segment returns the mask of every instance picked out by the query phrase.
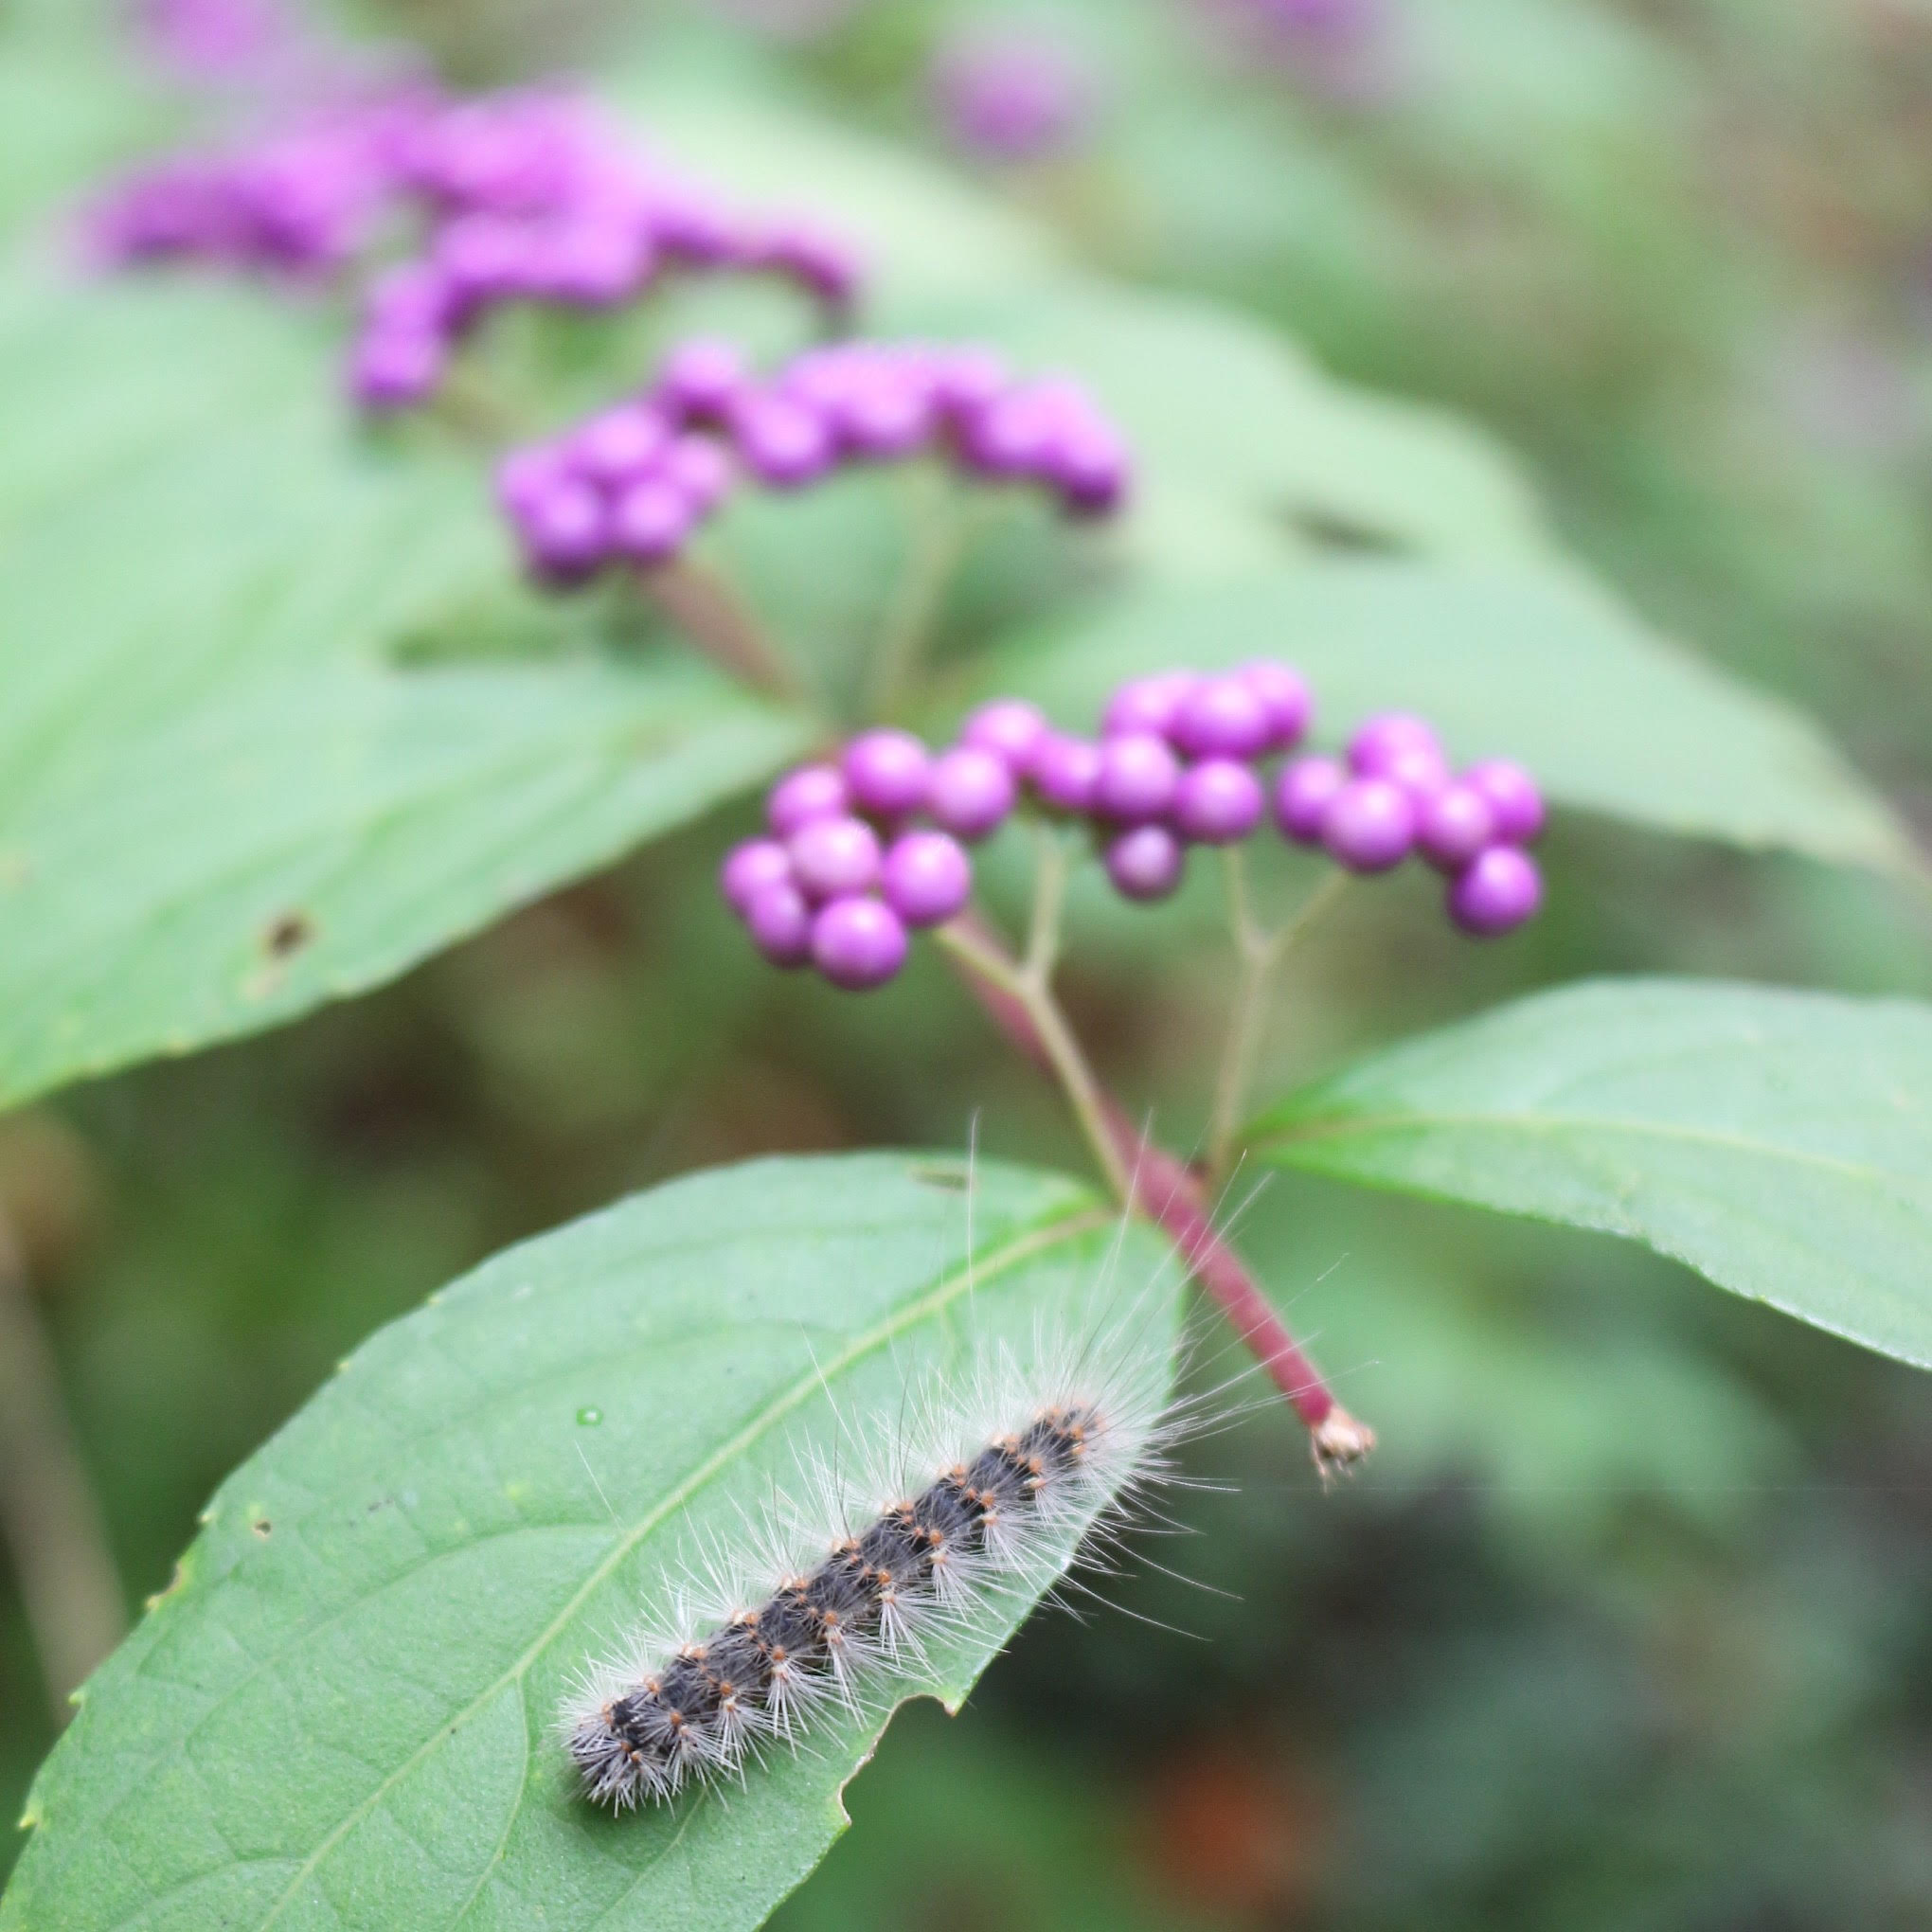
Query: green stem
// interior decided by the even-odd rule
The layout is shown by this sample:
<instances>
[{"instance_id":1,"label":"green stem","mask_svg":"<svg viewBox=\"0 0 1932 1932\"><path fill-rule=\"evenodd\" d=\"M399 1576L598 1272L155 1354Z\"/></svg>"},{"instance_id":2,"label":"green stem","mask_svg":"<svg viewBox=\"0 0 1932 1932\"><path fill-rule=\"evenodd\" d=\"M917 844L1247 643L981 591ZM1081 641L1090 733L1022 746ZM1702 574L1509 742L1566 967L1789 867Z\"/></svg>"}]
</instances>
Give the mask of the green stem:
<instances>
[{"instance_id":1,"label":"green stem","mask_svg":"<svg viewBox=\"0 0 1932 1932\"><path fill-rule=\"evenodd\" d=\"M868 714L874 717L891 717L921 661L944 590L964 551L965 525L940 471L923 464L913 472L914 499L910 552L883 618L870 659L866 696Z\"/></svg>"},{"instance_id":2,"label":"green stem","mask_svg":"<svg viewBox=\"0 0 1932 1932\"><path fill-rule=\"evenodd\" d=\"M1229 917L1239 965L1239 978L1216 1080L1207 1154L1208 1172L1218 1181L1225 1179L1230 1167L1265 1018L1273 977L1284 958L1335 902L1351 875L1337 868L1331 870L1282 928L1270 931L1255 918L1244 856L1239 848L1229 848L1223 853Z\"/></svg>"}]
</instances>

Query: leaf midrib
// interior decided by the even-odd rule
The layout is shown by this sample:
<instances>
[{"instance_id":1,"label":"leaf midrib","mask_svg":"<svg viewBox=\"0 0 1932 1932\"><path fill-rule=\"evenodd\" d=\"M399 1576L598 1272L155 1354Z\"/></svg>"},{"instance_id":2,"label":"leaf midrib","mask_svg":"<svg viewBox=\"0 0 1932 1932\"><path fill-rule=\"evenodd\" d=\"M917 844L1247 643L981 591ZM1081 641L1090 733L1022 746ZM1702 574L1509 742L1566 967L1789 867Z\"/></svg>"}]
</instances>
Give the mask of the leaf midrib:
<instances>
[{"instance_id":1,"label":"leaf midrib","mask_svg":"<svg viewBox=\"0 0 1932 1932\"><path fill-rule=\"evenodd\" d=\"M510 1685L520 1684L528 1670L568 1624L590 1595L644 1539L835 1374L841 1373L917 1323L941 1312L959 1296L1062 1241L1109 1223L1105 1209L1085 1208L1023 1234L991 1255L973 1257L968 1264L875 1327L855 1337L836 1358L815 1364L708 1456L635 1525L589 1573L559 1612L510 1667L443 1723L352 1808L302 1862L259 1928L267 1932L332 1850L427 1754Z\"/></svg>"}]
</instances>

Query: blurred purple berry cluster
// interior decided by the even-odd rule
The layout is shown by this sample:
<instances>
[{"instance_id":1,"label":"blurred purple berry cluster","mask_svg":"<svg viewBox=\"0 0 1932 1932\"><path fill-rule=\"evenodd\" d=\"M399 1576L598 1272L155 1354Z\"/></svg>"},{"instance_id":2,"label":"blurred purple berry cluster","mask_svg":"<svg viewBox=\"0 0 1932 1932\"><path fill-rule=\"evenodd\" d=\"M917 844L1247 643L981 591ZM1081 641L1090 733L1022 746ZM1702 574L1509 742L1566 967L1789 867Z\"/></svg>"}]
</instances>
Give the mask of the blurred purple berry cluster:
<instances>
[{"instance_id":1,"label":"blurred purple berry cluster","mask_svg":"<svg viewBox=\"0 0 1932 1932\"><path fill-rule=\"evenodd\" d=\"M814 347L765 378L754 374L729 342L699 337L673 349L651 386L554 438L512 452L498 468L497 492L533 576L553 587L581 584L609 564L647 567L669 561L742 476L778 490L805 488L845 462L893 460L933 449L976 477L1041 484L1073 515L1102 515L1123 501L1131 473L1125 441L1082 388L1064 379L1017 381L994 353L982 348L856 341Z\"/></svg>"},{"instance_id":2,"label":"blurred purple berry cluster","mask_svg":"<svg viewBox=\"0 0 1932 1932\"><path fill-rule=\"evenodd\" d=\"M808 219L748 213L639 152L578 97L531 89L458 99L412 84L306 110L292 128L229 150L170 157L136 172L110 191L91 212L93 250L114 266L186 259L315 279L333 274L372 248L398 209L414 210L427 226L421 253L386 268L370 283L349 365L349 388L362 406L381 412L417 404L436 392L456 343L492 310L511 300L601 310L634 300L671 269L769 273L793 280L835 316L850 309L862 275L851 245Z\"/></svg>"},{"instance_id":3,"label":"blurred purple berry cluster","mask_svg":"<svg viewBox=\"0 0 1932 1932\"><path fill-rule=\"evenodd\" d=\"M1301 674L1279 660L1259 660L1224 674L1175 671L1132 680L1114 691L1095 740L1060 732L1025 700L995 700L970 715L956 744L936 754L903 730L871 729L850 742L840 762L804 765L781 779L766 799L768 835L739 846L725 858L720 886L761 953L776 965L814 964L834 984L857 991L886 983L904 964L910 929L942 923L966 906L974 881L966 846L991 835L1024 803L1043 814L1088 821L1112 885L1126 898L1146 903L1167 898L1181 885L1190 846L1239 844L1269 819L1288 841L1325 850L1337 865L1360 874L1387 872L1413 854L1446 876L1446 911L1459 928L1477 937L1501 934L1530 919L1542 901L1541 876L1525 848L1541 832L1546 810L1537 785L1518 765L1494 759L1453 772L1430 725L1405 713L1378 714L1355 731L1344 759L1287 756L1307 733L1314 703Z\"/></svg>"},{"instance_id":4,"label":"blurred purple berry cluster","mask_svg":"<svg viewBox=\"0 0 1932 1932\"><path fill-rule=\"evenodd\" d=\"M154 57L185 77L201 80L227 80L257 70L295 37L295 27L277 0L138 0L134 9L134 29Z\"/></svg>"},{"instance_id":5,"label":"blurred purple berry cluster","mask_svg":"<svg viewBox=\"0 0 1932 1932\"><path fill-rule=\"evenodd\" d=\"M931 69L930 87L942 127L957 147L998 163L1028 161L1066 150L1085 133L1093 120L1098 89L1091 67L1060 41L1036 31L977 29L956 36L941 47Z\"/></svg>"}]
</instances>

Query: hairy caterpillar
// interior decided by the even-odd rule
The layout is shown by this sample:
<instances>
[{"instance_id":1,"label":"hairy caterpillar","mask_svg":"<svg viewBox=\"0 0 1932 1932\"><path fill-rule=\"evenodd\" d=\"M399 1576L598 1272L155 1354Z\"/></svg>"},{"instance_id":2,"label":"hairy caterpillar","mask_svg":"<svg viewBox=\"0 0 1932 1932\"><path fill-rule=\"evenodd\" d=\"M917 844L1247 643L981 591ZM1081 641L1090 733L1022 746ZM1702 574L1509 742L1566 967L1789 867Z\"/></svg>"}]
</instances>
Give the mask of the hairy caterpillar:
<instances>
[{"instance_id":1,"label":"hairy caterpillar","mask_svg":"<svg viewBox=\"0 0 1932 1932\"><path fill-rule=\"evenodd\" d=\"M796 1457L795 1476L747 1518L742 1550L712 1553L663 1629L633 1638L622 1656L592 1670L560 1714L559 1729L585 1798L618 1810L670 1799L689 1785L742 1777L773 1743L796 1744L828 1703L849 1709L888 1705L934 1645L955 1636L1003 1630L1017 1601L1029 1601L1053 1582L1075 1550L1089 1552L1114 1535L1143 1491L1168 1475L1168 1448L1199 1426L1200 1404L1169 1402L1170 1325L1118 1319L1073 1349L1038 1344L1022 1358L1002 1345L983 1351L966 1393L926 1375L904 1388L893 1408L841 1418L842 1445L860 1466L845 1470L811 1454Z\"/></svg>"}]
</instances>

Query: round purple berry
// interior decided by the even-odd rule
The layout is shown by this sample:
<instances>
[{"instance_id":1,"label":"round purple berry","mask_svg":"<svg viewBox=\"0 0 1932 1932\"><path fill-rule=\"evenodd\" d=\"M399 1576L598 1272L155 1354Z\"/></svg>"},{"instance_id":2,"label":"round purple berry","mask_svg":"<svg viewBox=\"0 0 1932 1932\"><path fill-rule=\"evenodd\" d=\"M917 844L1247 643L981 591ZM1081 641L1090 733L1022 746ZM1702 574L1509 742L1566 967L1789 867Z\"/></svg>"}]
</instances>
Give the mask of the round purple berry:
<instances>
[{"instance_id":1,"label":"round purple berry","mask_svg":"<svg viewBox=\"0 0 1932 1932\"><path fill-rule=\"evenodd\" d=\"M967 719L961 732L961 742L992 752L1004 760L1016 774L1026 772L1049 728L1043 713L1034 706L1021 699L998 699L977 708Z\"/></svg>"},{"instance_id":2,"label":"round purple berry","mask_svg":"<svg viewBox=\"0 0 1932 1932\"><path fill-rule=\"evenodd\" d=\"M1445 899L1450 917L1460 929L1478 938L1501 934L1529 920L1539 907L1543 894L1541 876L1533 859L1512 845L1498 845L1482 851L1470 866L1449 883Z\"/></svg>"},{"instance_id":3,"label":"round purple berry","mask_svg":"<svg viewBox=\"0 0 1932 1932\"><path fill-rule=\"evenodd\" d=\"M1254 830L1263 813L1264 799L1262 784L1247 765L1230 758L1208 758L1188 769L1179 779L1172 807L1172 821L1185 837L1202 844L1237 843Z\"/></svg>"},{"instance_id":4,"label":"round purple berry","mask_svg":"<svg viewBox=\"0 0 1932 1932\"><path fill-rule=\"evenodd\" d=\"M1321 814L1321 839L1333 859L1351 871L1370 873L1390 869L1406 857L1415 840L1416 811L1406 793L1390 781L1371 777L1350 779L1337 790Z\"/></svg>"},{"instance_id":5,"label":"round purple berry","mask_svg":"<svg viewBox=\"0 0 1932 1932\"><path fill-rule=\"evenodd\" d=\"M1453 875L1466 868L1497 835L1496 816L1490 803L1476 788L1461 781L1445 786L1421 806L1417 833L1417 847L1429 865Z\"/></svg>"},{"instance_id":6,"label":"round purple berry","mask_svg":"<svg viewBox=\"0 0 1932 1932\"><path fill-rule=\"evenodd\" d=\"M784 841L809 822L818 819L841 816L848 813L851 803L846 780L836 768L822 763L798 767L778 782L767 796L766 820L775 836Z\"/></svg>"},{"instance_id":7,"label":"round purple berry","mask_svg":"<svg viewBox=\"0 0 1932 1932\"><path fill-rule=\"evenodd\" d=\"M1048 808L1062 813L1083 814L1092 810L1101 761L1100 746L1091 742L1050 730L1036 743L1027 773L1036 796Z\"/></svg>"},{"instance_id":8,"label":"round purple berry","mask_svg":"<svg viewBox=\"0 0 1932 1932\"><path fill-rule=\"evenodd\" d=\"M1075 516L1097 517L1110 514L1118 509L1128 494L1133 471L1127 448L1113 428L1099 421L1073 421L1058 427L1046 445L1040 466L1044 477L1059 491L1064 510Z\"/></svg>"},{"instance_id":9,"label":"round purple berry","mask_svg":"<svg viewBox=\"0 0 1932 1932\"><path fill-rule=\"evenodd\" d=\"M567 452L574 468L585 478L615 490L638 480L650 470L669 440L669 426L655 411L638 403L627 403L600 412L582 424L571 438Z\"/></svg>"},{"instance_id":10,"label":"round purple berry","mask_svg":"<svg viewBox=\"0 0 1932 1932\"><path fill-rule=\"evenodd\" d=\"M1109 699L1102 716L1103 736L1148 733L1164 737L1173 724L1180 706L1200 680L1195 672L1178 671L1133 680L1119 687Z\"/></svg>"},{"instance_id":11,"label":"round purple berry","mask_svg":"<svg viewBox=\"0 0 1932 1932\"><path fill-rule=\"evenodd\" d=\"M718 441L705 435L689 434L676 437L661 455L654 473L683 495L691 508L694 518L702 519L713 511L730 492L733 474L729 458Z\"/></svg>"},{"instance_id":12,"label":"round purple berry","mask_svg":"<svg viewBox=\"0 0 1932 1932\"><path fill-rule=\"evenodd\" d=\"M919 928L941 923L962 910L972 894L973 875L971 861L959 843L944 832L916 829L896 839L887 850L884 863L883 890L886 902L908 926Z\"/></svg>"},{"instance_id":13,"label":"round purple berry","mask_svg":"<svg viewBox=\"0 0 1932 1932\"><path fill-rule=\"evenodd\" d=\"M1444 756L1435 748L1417 744L1400 747L1383 758L1378 768L1372 775L1396 785L1405 792L1420 813L1452 779Z\"/></svg>"},{"instance_id":14,"label":"round purple berry","mask_svg":"<svg viewBox=\"0 0 1932 1932\"><path fill-rule=\"evenodd\" d=\"M869 891L879 881L882 859L880 844L874 830L863 820L849 815L813 818L791 835L786 848L796 880L811 899L824 901Z\"/></svg>"},{"instance_id":15,"label":"round purple berry","mask_svg":"<svg viewBox=\"0 0 1932 1932\"><path fill-rule=\"evenodd\" d=\"M1273 731L1265 704L1243 677L1225 676L1201 679L1183 698L1176 708L1167 735L1180 751L1191 758L1250 758L1266 749Z\"/></svg>"},{"instance_id":16,"label":"round purple berry","mask_svg":"<svg viewBox=\"0 0 1932 1932\"><path fill-rule=\"evenodd\" d=\"M1172 806L1180 778L1181 766L1165 740L1142 731L1109 737L1101 742L1100 766L1094 791L1094 808L1107 816L1130 823L1158 817Z\"/></svg>"},{"instance_id":17,"label":"round purple berry","mask_svg":"<svg viewBox=\"0 0 1932 1932\"><path fill-rule=\"evenodd\" d=\"M929 366L930 387L937 406L952 415L965 415L986 407L1011 385L1011 379L1006 363L995 351L982 345L965 344L936 351Z\"/></svg>"},{"instance_id":18,"label":"round purple berry","mask_svg":"<svg viewBox=\"0 0 1932 1932\"><path fill-rule=\"evenodd\" d=\"M1407 713L1392 712L1374 715L1361 724L1349 742L1348 758L1351 768L1360 777L1384 777L1387 763L1402 752L1419 750L1440 755L1441 748L1435 730L1424 720Z\"/></svg>"},{"instance_id":19,"label":"round purple berry","mask_svg":"<svg viewBox=\"0 0 1932 1932\"><path fill-rule=\"evenodd\" d=\"M399 329L369 332L356 344L349 382L355 401L365 408L379 411L403 408L426 400L441 382L449 352L445 339L434 331Z\"/></svg>"},{"instance_id":20,"label":"round purple berry","mask_svg":"<svg viewBox=\"0 0 1932 1932\"><path fill-rule=\"evenodd\" d=\"M1347 770L1337 760L1313 755L1292 761L1281 770L1274 788L1273 807L1275 821L1286 839L1311 846L1320 842L1322 818L1329 805L1349 781Z\"/></svg>"},{"instance_id":21,"label":"round purple berry","mask_svg":"<svg viewBox=\"0 0 1932 1932\"><path fill-rule=\"evenodd\" d=\"M1530 842L1543 831L1546 815L1545 803L1535 780L1520 766L1509 760L1494 760L1478 762L1462 775L1462 782L1476 789L1488 801L1495 816L1497 836L1508 843L1518 844Z\"/></svg>"},{"instance_id":22,"label":"round purple berry","mask_svg":"<svg viewBox=\"0 0 1932 1932\"><path fill-rule=\"evenodd\" d=\"M747 390L748 377L742 355L734 344L720 338L704 337L688 340L671 350L659 374L654 392L669 410L681 420L721 423Z\"/></svg>"},{"instance_id":23,"label":"round purple berry","mask_svg":"<svg viewBox=\"0 0 1932 1932\"><path fill-rule=\"evenodd\" d=\"M924 801L932 761L924 742L906 731L881 727L859 735L846 749L841 765L853 801L859 810L884 817L895 817L918 809Z\"/></svg>"},{"instance_id":24,"label":"round purple berry","mask_svg":"<svg viewBox=\"0 0 1932 1932\"><path fill-rule=\"evenodd\" d=\"M511 451L503 457L493 474L496 500L506 513L521 525L544 497L568 478L569 465L560 447L546 443L528 446Z\"/></svg>"},{"instance_id":25,"label":"round purple berry","mask_svg":"<svg viewBox=\"0 0 1932 1932\"><path fill-rule=\"evenodd\" d=\"M1110 879L1122 896L1145 903L1166 898L1177 888L1184 871L1186 852L1179 839L1165 826L1149 824L1136 827L1114 838L1105 849L1104 863Z\"/></svg>"},{"instance_id":26,"label":"round purple berry","mask_svg":"<svg viewBox=\"0 0 1932 1932\"><path fill-rule=\"evenodd\" d=\"M558 584L574 583L590 576L608 559L610 536L609 517L603 498L590 484L566 478L537 498L518 523L526 552L533 568L546 580Z\"/></svg>"},{"instance_id":27,"label":"round purple berry","mask_svg":"<svg viewBox=\"0 0 1932 1932\"><path fill-rule=\"evenodd\" d=\"M876 459L892 459L909 455L924 443L932 430L932 407L926 392L903 373L886 367L865 371L835 413L840 442L856 456Z\"/></svg>"},{"instance_id":28,"label":"round purple berry","mask_svg":"<svg viewBox=\"0 0 1932 1932\"><path fill-rule=\"evenodd\" d=\"M812 953L813 914L804 896L793 883L778 881L761 887L749 901L742 913L753 943L769 963L785 968L802 965Z\"/></svg>"},{"instance_id":29,"label":"round purple berry","mask_svg":"<svg viewBox=\"0 0 1932 1932\"><path fill-rule=\"evenodd\" d=\"M723 898L742 917L747 915L750 904L760 892L771 886L793 883L791 860L784 847L772 839L754 838L736 845L722 863L719 879Z\"/></svg>"},{"instance_id":30,"label":"round purple berry","mask_svg":"<svg viewBox=\"0 0 1932 1932\"><path fill-rule=\"evenodd\" d=\"M881 900L870 897L851 896L834 899L821 908L811 923L811 955L822 973L834 985L848 991L867 991L888 982L903 965L910 942L901 917Z\"/></svg>"},{"instance_id":31,"label":"round purple berry","mask_svg":"<svg viewBox=\"0 0 1932 1932\"><path fill-rule=\"evenodd\" d=\"M747 468L766 485L778 489L798 488L817 479L832 465L835 454L832 438L821 416L782 397L761 396L751 399L733 413L732 428L737 446Z\"/></svg>"},{"instance_id":32,"label":"round purple berry","mask_svg":"<svg viewBox=\"0 0 1932 1932\"><path fill-rule=\"evenodd\" d=\"M617 555L643 568L661 564L672 557L690 533L693 518L690 505L681 493L664 480L649 479L631 486L617 500L611 513L611 543Z\"/></svg>"},{"instance_id":33,"label":"round purple berry","mask_svg":"<svg viewBox=\"0 0 1932 1932\"><path fill-rule=\"evenodd\" d=\"M1247 662L1235 673L1264 707L1269 722L1268 750L1288 750L1304 737L1314 712L1313 695L1305 679L1295 668L1279 660L1265 659Z\"/></svg>"},{"instance_id":34,"label":"round purple berry","mask_svg":"<svg viewBox=\"0 0 1932 1932\"><path fill-rule=\"evenodd\" d=\"M969 841L984 837L1002 824L1015 804L1017 788L1011 771L1003 759L980 747L963 744L943 754L933 762L927 784L926 811L943 830Z\"/></svg>"}]
</instances>

